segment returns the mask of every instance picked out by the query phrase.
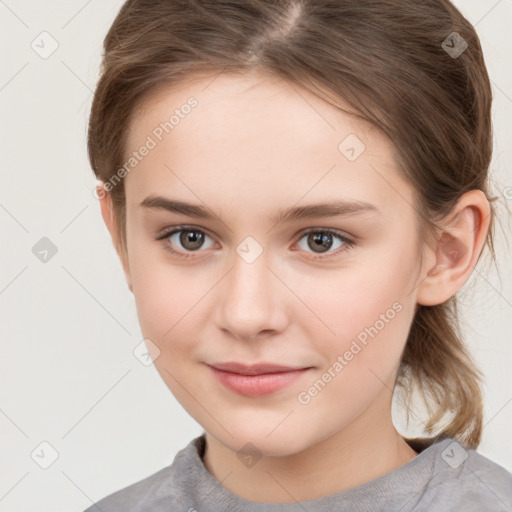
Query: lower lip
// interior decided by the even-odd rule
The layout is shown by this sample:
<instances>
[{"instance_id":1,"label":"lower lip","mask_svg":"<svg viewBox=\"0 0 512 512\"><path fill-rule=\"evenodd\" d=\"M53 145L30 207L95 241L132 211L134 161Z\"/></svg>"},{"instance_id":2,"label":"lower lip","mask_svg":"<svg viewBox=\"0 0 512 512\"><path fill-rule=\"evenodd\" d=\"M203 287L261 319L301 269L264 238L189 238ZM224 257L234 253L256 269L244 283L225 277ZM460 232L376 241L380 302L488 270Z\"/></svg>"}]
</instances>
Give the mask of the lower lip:
<instances>
[{"instance_id":1,"label":"lower lip","mask_svg":"<svg viewBox=\"0 0 512 512\"><path fill-rule=\"evenodd\" d=\"M210 366L216 378L226 387L232 391L247 396L261 396L271 394L291 384L307 372L308 368L298 370L254 375L243 375L217 369Z\"/></svg>"}]
</instances>

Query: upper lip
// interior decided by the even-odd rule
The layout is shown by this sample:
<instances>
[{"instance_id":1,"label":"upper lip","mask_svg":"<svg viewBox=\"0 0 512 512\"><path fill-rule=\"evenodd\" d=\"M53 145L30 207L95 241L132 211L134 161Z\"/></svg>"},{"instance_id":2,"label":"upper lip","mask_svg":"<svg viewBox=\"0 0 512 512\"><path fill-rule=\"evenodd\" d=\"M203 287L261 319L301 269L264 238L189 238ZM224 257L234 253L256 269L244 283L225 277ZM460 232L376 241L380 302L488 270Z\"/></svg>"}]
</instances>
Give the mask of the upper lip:
<instances>
[{"instance_id":1,"label":"upper lip","mask_svg":"<svg viewBox=\"0 0 512 512\"><path fill-rule=\"evenodd\" d=\"M292 367L280 365L276 365L271 363L263 363L251 365L235 362L221 362L209 364L209 366L217 369L243 375L257 375L271 373L284 372L304 369L308 367Z\"/></svg>"}]
</instances>

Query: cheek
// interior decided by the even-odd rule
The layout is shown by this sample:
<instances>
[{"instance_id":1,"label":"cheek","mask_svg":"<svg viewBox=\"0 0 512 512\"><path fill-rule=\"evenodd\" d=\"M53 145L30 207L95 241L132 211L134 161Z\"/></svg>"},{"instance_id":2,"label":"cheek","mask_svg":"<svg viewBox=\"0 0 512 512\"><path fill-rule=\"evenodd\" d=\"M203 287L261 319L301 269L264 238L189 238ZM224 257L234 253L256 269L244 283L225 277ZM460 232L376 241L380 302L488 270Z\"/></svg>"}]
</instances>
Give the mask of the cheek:
<instances>
[{"instance_id":1,"label":"cheek","mask_svg":"<svg viewBox=\"0 0 512 512\"><path fill-rule=\"evenodd\" d=\"M408 254L397 249L393 251L377 251L379 256L375 262L367 261L336 273L327 273L320 283L317 276L302 282L300 293L307 298L307 303L311 310L318 313L322 326L316 319L309 329L308 338L315 341L315 350L322 354L324 366L321 371L329 371L337 376L332 380L338 382L331 387L337 388L339 393L344 394L355 386L362 395L383 386L381 381L387 382L397 368L408 334L415 310L414 294L410 294L416 263L412 251Z\"/></svg>"},{"instance_id":2,"label":"cheek","mask_svg":"<svg viewBox=\"0 0 512 512\"><path fill-rule=\"evenodd\" d=\"M315 350L323 355L324 365L321 372L329 371L341 376L335 379L344 387L347 380L361 392L369 381L375 381L376 375L386 382L398 365L407 337L414 312L414 303L407 301L397 293L390 293L389 288L372 287L371 298L360 290L355 294L332 297L328 305L324 303L324 321L335 332L319 337L317 332L310 331L309 338L315 341Z\"/></svg>"},{"instance_id":3,"label":"cheek","mask_svg":"<svg viewBox=\"0 0 512 512\"><path fill-rule=\"evenodd\" d=\"M182 329L187 323L187 312L197 300L198 292L195 287L178 267L165 262L165 255L160 254L164 249L149 247L144 248L142 243L138 247L134 247L130 255L130 273L140 326L144 336L148 337L157 343L162 342L171 337L175 329Z\"/></svg>"},{"instance_id":4,"label":"cheek","mask_svg":"<svg viewBox=\"0 0 512 512\"><path fill-rule=\"evenodd\" d=\"M387 286L372 288L371 299L360 290L348 298L344 294L330 301L332 310L326 312L332 321L325 320L338 334L319 337L312 332L309 339L316 340L315 349L322 354L324 363L311 380L300 390L302 394L297 397L302 409L308 413L309 417L324 418L321 428L335 431L361 414L381 395L385 400L391 397L395 377L414 313L414 301L396 300L399 295L396 290L391 291Z\"/></svg>"},{"instance_id":5,"label":"cheek","mask_svg":"<svg viewBox=\"0 0 512 512\"><path fill-rule=\"evenodd\" d=\"M408 261L404 256L388 254L388 258L379 257L377 262L358 263L337 271L329 271L322 274L317 271L307 277L302 276L295 281L301 286L294 286L294 291L303 299L311 313L306 314L317 333L312 339L318 338L319 329L321 329L326 348L336 345L342 349L339 345L340 340L350 340L362 332L364 337L365 329L376 324L380 331L388 330L389 325L396 324L395 317L402 316L398 311L406 308L415 298L410 294L413 272L413 264L407 271ZM290 282L294 283L293 276L289 276ZM381 323L385 321L385 330Z\"/></svg>"}]
</instances>

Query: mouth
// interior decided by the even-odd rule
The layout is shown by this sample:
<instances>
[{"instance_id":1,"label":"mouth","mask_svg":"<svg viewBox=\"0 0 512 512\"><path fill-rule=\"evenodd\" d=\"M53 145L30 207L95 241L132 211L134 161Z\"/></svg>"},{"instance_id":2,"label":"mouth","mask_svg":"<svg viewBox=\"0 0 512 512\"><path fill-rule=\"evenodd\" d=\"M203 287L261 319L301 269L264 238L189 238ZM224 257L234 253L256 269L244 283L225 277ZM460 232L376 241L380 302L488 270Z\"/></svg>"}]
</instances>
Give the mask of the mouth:
<instances>
[{"instance_id":1,"label":"mouth","mask_svg":"<svg viewBox=\"0 0 512 512\"><path fill-rule=\"evenodd\" d=\"M207 365L211 370L218 381L225 387L234 392L242 395L255 397L272 394L290 385L311 369L313 367L294 367L264 363L253 365L245 365L241 363L231 362L224 363L215 363Z\"/></svg>"}]
</instances>

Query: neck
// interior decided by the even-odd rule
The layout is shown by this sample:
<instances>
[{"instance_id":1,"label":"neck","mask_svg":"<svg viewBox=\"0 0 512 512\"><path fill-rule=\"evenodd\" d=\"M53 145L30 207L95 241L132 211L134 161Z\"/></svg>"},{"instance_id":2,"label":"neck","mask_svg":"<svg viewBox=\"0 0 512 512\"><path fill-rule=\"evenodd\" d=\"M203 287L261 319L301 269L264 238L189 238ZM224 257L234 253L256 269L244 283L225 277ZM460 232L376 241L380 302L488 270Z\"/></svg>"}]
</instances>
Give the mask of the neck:
<instances>
[{"instance_id":1,"label":"neck","mask_svg":"<svg viewBox=\"0 0 512 512\"><path fill-rule=\"evenodd\" d=\"M390 408L386 417L375 418L375 410L371 413L367 411L351 424L327 438L298 453L283 457L262 457L254 466L247 468L239 459L236 452L230 449L207 433L206 438L206 446L203 462L208 471L230 492L248 501L274 503L291 503L315 499L355 487L381 476L399 467L414 458L417 454L398 433L392 423Z\"/></svg>"}]
</instances>

